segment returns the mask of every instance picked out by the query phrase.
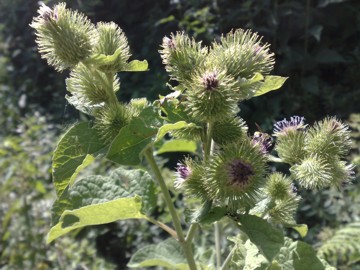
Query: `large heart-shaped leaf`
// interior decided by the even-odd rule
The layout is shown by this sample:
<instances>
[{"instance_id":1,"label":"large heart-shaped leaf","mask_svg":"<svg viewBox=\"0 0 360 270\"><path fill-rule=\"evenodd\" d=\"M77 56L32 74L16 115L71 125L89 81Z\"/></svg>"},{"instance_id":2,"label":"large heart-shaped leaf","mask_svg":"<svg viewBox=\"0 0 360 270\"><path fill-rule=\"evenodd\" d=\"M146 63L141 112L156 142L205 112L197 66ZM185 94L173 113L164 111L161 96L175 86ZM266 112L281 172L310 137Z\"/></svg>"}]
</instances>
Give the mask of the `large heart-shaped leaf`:
<instances>
[{"instance_id":1,"label":"large heart-shaped leaf","mask_svg":"<svg viewBox=\"0 0 360 270\"><path fill-rule=\"evenodd\" d=\"M275 228L265 220L259 217L251 215L242 215L237 218L240 222L240 227L246 234L249 238L251 242L255 244L268 261L271 262L278 253L280 249L284 243L284 236L282 231Z\"/></svg>"},{"instance_id":2,"label":"large heart-shaped leaf","mask_svg":"<svg viewBox=\"0 0 360 270\"><path fill-rule=\"evenodd\" d=\"M93 161L95 156L105 150L106 147L94 129L92 129L89 122L82 122L71 127L60 140L53 154L52 173L56 192L58 197L60 197L66 188L74 182L76 177L79 172Z\"/></svg>"},{"instance_id":3,"label":"large heart-shaped leaf","mask_svg":"<svg viewBox=\"0 0 360 270\"><path fill-rule=\"evenodd\" d=\"M61 197L56 200L52 208L53 215L52 220L53 226L49 232L48 241L51 241L60 236L74 229L90 225L109 223L118 220L132 218L147 218L144 214L150 212L156 204L155 188L154 183L148 173L142 170L127 170L120 168L115 170L107 177L96 175L86 177L76 182L73 186L69 187L64 191Z\"/></svg>"},{"instance_id":4,"label":"large heart-shaped leaf","mask_svg":"<svg viewBox=\"0 0 360 270\"><path fill-rule=\"evenodd\" d=\"M174 238L170 238L160 243L152 245L146 246L137 251L132 257L130 261L127 266L131 268L148 267L157 266L161 266L166 267L170 269L174 269L185 270L189 269L184 252L179 244Z\"/></svg>"}]
</instances>

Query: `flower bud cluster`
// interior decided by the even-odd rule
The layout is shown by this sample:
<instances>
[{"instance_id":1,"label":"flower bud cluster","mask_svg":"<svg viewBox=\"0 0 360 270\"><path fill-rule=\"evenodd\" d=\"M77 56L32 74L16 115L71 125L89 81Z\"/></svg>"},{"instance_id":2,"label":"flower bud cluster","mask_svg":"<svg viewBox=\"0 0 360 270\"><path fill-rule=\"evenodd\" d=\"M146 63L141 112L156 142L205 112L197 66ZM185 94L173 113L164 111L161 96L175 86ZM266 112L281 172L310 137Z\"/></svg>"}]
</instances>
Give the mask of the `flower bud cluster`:
<instances>
[{"instance_id":1,"label":"flower bud cluster","mask_svg":"<svg viewBox=\"0 0 360 270\"><path fill-rule=\"evenodd\" d=\"M161 56L166 69L170 74L171 79L177 81L179 85L177 89L182 88L183 102L189 114L194 118L205 122L212 121L221 121L226 118L234 117L238 111L238 102L246 98L250 98L251 94L245 89L241 89L240 85L242 80L251 78L255 73L266 74L272 70L274 63L273 54L269 52L269 44L261 45L261 39L257 34L240 29L232 32L221 38L221 43L213 42L211 47L203 47L201 43L189 38L186 34L179 32L163 39L162 49L160 51Z\"/></svg>"},{"instance_id":2,"label":"flower bud cluster","mask_svg":"<svg viewBox=\"0 0 360 270\"><path fill-rule=\"evenodd\" d=\"M264 194L270 198L270 201L268 205L268 214L271 220L277 223L284 224L294 224L294 218L299 202L301 198L297 194L294 184L290 178L278 172L274 172L267 177L267 181L264 190Z\"/></svg>"},{"instance_id":3,"label":"flower bud cluster","mask_svg":"<svg viewBox=\"0 0 360 270\"><path fill-rule=\"evenodd\" d=\"M264 184L266 169L266 159L258 147L253 144L249 138L247 136L233 143L229 143L212 156L209 161L195 161L188 159L185 162L186 170L183 166L179 166L177 172L177 178L175 186L178 188L183 188L187 194L203 199L201 201L213 201L228 206L230 211L236 211L254 206L260 194L260 189Z\"/></svg>"},{"instance_id":4,"label":"flower bud cluster","mask_svg":"<svg viewBox=\"0 0 360 270\"><path fill-rule=\"evenodd\" d=\"M95 128L106 143L110 143L118 133L120 129L129 123L132 118L138 116L142 107L147 106L147 102L140 101L127 104L122 103L117 100L116 93L120 88L120 83L116 73L127 69L130 53L127 38L118 25L112 22L106 23L101 22L96 25L92 24L88 18L82 14L67 8L65 3L56 4L52 9L43 4L39 8L39 16L35 17L30 25L35 31L37 38L38 49L42 57L47 59L48 63L58 71L70 69L70 76L66 81L67 90L70 94L66 96L68 101L80 111L95 117Z\"/></svg>"},{"instance_id":5,"label":"flower bud cluster","mask_svg":"<svg viewBox=\"0 0 360 270\"><path fill-rule=\"evenodd\" d=\"M290 171L301 186L312 189L317 188L325 188L331 186L340 186L344 183L352 179L353 173L353 165L346 165L346 162L342 160L351 148L350 133L349 128L340 121L333 117L327 118L322 121L315 123L312 127L308 127L304 122L304 117L291 117L290 121L285 119L275 124L274 129L274 133L277 137L277 141L275 149L281 159L291 165Z\"/></svg>"}]
</instances>

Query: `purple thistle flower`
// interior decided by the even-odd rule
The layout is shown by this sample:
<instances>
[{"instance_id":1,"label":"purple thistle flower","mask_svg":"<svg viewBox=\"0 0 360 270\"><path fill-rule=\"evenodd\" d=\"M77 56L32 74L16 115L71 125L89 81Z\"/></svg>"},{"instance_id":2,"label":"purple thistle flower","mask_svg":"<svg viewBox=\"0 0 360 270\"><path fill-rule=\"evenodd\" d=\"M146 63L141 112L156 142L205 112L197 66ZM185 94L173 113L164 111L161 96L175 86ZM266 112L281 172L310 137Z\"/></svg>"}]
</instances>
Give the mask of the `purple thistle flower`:
<instances>
[{"instance_id":1,"label":"purple thistle flower","mask_svg":"<svg viewBox=\"0 0 360 270\"><path fill-rule=\"evenodd\" d=\"M177 162L176 173L176 179L174 184L175 188L180 188L183 184L188 178L192 172L190 168L184 164L179 162L178 164Z\"/></svg>"},{"instance_id":2,"label":"purple thistle flower","mask_svg":"<svg viewBox=\"0 0 360 270\"><path fill-rule=\"evenodd\" d=\"M39 13L41 18L46 22L48 22L53 19L53 20L57 21L58 19L58 11L56 6L54 10L47 6L43 3L42 2L38 12Z\"/></svg>"},{"instance_id":3,"label":"purple thistle flower","mask_svg":"<svg viewBox=\"0 0 360 270\"><path fill-rule=\"evenodd\" d=\"M274 133L287 133L287 131L292 130L303 130L307 125L303 122L305 122L305 118L304 117L296 116L291 116L289 121L285 119L274 124Z\"/></svg>"},{"instance_id":4,"label":"purple thistle flower","mask_svg":"<svg viewBox=\"0 0 360 270\"><path fill-rule=\"evenodd\" d=\"M249 184L251 175L254 175L254 171L250 164L248 164L238 159L234 159L236 160L231 161L228 168L229 168L229 174L231 183L229 184L242 187L246 187Z\"/></svg>"},{"instance_id":5,"label":"purple thistle flower","mask_svg":"<svg viewBox=\"0 0 360 270\"><path fill-rule=\"evenodd\" d=\"M167 47L173 50L176 49L176 45L173 39L174 38L169 38L165 36L163 39L163 46L166 47Z\"/></svg>"},{"instance_id":6,"label":"purple thistle flower","mask_svg":"<svg viewBox=\"0 0 360 270\"><path fill-rule=\"evenodd\" d=\"M209 72L205 73L203 77L202 78L202 83L205 89L211 91L218 87L219 83L218 77L218 73L215 71L213 72Z\"/></svg>"}]
</instances>

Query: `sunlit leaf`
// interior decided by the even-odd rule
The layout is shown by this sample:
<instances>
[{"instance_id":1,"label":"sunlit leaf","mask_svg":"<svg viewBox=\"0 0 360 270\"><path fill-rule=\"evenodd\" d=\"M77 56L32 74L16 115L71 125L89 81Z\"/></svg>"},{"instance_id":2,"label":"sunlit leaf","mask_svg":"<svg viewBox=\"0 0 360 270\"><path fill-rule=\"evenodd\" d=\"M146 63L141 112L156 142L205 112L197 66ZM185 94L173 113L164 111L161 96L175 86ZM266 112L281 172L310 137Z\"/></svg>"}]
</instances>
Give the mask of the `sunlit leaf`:
<instances>
[{"instance_id":1,"label":"sunlit leaf","mask_svg":"<svg viewBox=\"0 0 360 270\"><path fill-rule=\"evenodd\" d=\"M176 140L171 140L164 143L156 153L159 154L161 154L169 152L186 152L195 153L197 148L197 146L195 142L194 141L190 141L178 139L174 139Z\"/></svg>"},{"instance_id":2,"label":"sunlit leaf","mask_svg":"<svg viewBox=\"0 0 360 270\"><path fill-rule=\"evenodd\" d=\"M58 198L62 194L66 187L74 182L77 175L80 171L91 163L96 155L102 152L106 147L94 129L92 129L89 122L85 122L74 125L66 132L59 142L54 152L52 166L53 180Z\"/></svg>"},{"instance_id":3,"label":"sunlit leaf","mask_svg":"<svg viewBox=\"0 0 360 270\"><path fill-rule=\"evenodd\" d=\"M284 238L283 234L281 230L275 228L265 220L259 217L251 215L241 215L238 220L240 221L240 227L246 234L249 238L251 242L255 244L263 255L265 256L267 260L271 262L273 258L277 255L280 249L284 243Z\"/></svg>"}]
</instances>

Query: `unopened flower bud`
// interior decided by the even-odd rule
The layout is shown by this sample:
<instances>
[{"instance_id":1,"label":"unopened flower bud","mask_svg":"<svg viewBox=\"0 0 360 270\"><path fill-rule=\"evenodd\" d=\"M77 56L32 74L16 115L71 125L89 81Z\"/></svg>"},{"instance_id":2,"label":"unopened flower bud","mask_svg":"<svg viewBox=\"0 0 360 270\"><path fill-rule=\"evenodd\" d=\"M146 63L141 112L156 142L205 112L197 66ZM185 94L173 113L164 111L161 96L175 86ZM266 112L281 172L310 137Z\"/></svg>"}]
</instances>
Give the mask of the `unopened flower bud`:
<instances>
[{"instance_id":1,"label":"unopened flower bud","mask_svg":"<svg viewBox=\"0 0 360 270\"><path fill-rule=\"evenodd\" d=\"M68 68L73 68L80 62L86 59L91 53L91 39L90 34L94 26L93 26L88 18L78 12L67 9L65 3L60 3L52 9L44 5L41 5L38 12L39 16L34 18L30 26L34 28L36 33L37 39L38 49L43 58L47 59L49 65L54 66L56 70L61 71Z\"/></svg>"}]
</instances>

